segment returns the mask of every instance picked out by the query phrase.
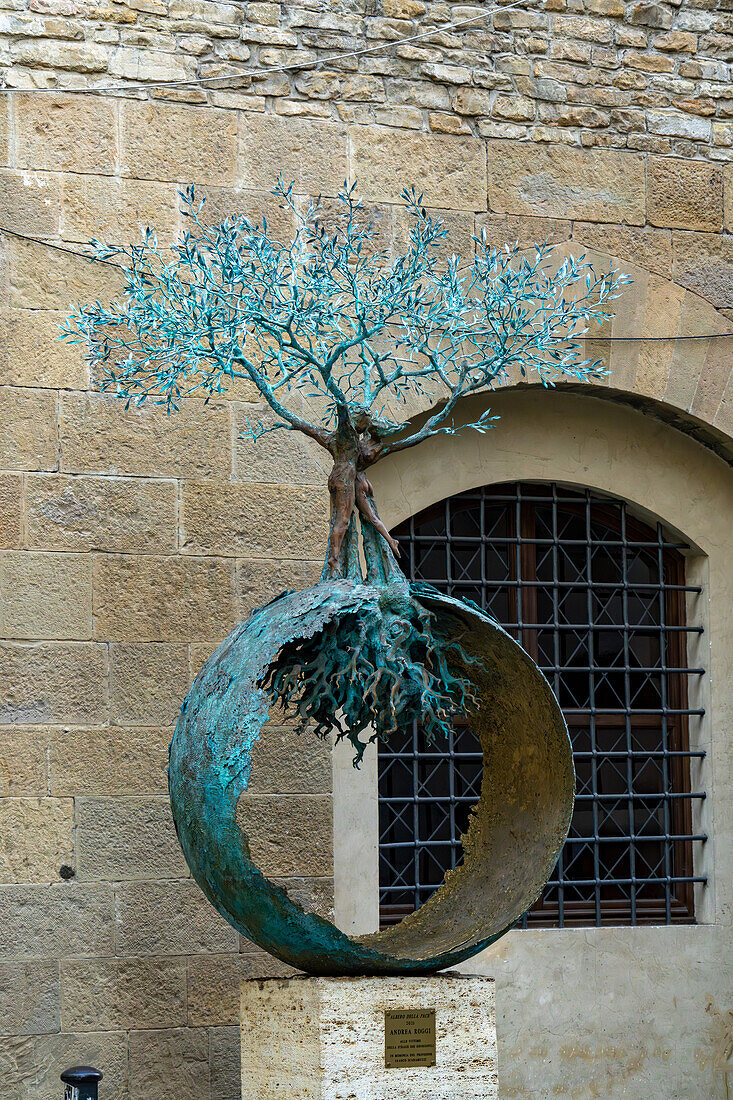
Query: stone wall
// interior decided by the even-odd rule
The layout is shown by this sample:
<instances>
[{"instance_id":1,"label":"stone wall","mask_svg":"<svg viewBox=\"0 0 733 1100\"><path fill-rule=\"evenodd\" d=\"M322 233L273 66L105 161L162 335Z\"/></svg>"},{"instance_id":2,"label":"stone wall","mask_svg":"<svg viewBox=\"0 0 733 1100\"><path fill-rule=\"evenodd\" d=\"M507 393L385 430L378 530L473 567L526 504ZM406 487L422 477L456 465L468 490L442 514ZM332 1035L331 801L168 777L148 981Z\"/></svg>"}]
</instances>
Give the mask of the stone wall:
<instances>
[{"instance_id":1,"label":"stone wall","mask_svg":"<svg viewBox=\"0 0 733 1100\"><path fill-rule=\"evenodd\" d=\"M730 86L730 62L733 57L733 15L726 0L671 0L547 0L400 46L399 40L482 14L487 6L413 0L351 0L334 6L324 0L300 4L203 0L116 0L98 3L79 0L2 0L0 19L0 64L9 87L102 86L218 78L211 88L161 89L157 94L200 103L289 116L302 115L347 123L582 146L603 146L723 161L733 159L733 97ZM230 81L220 77L303 65L286 73L271 71ZM331 62L332 54L372 49L370 53Z\"/></svg>"},{"instance_id":2,"label":"stone wall","mask_svg":"<svg viewBox=\"0 0 733 1100\"><path fill-rule=\"evenodd\" d=\"M114 293L118 273L71 255L89 238L134 239L140 220L170 241L180 229L176 188L193 180L204 188L214 213L265 213L279 231L289 227L267 192L279 169L300 193L334 195L344 177L357 175L385 241L399 248L406 232L398 197L404 184L419 182L429 206L443 210L457 250L470 250L472 233L483 226L495 240L548 238L600 249L634 265L639 307L623 315L622 330L672 335L726 330L733 315L733 169L728 160L728 59L733 49L732 16L717 8L590 0L585 8L552 0L546 10L506 13L483 25L311 72L270 75L233 88L142 91L123 95L0 94L0 227L39 239L0 234L0 594L0 936L0 1080L9 1100L54 1100L59 1070L85 1059L105 1070L104 1100L235 1100L237 1085L237 980L275 967L216 916L187 874L170 822L165 775L167 745L179 703L206 655L249 609L282 588L306 585L319 573L326 525L325 467L307 445L253 446L239 438L256 396L243 385L207 406L195 399L170 420L161 409L129 410L100 392L78 349L56 342L57 325L70 301ZM98 8L63 0L0 0L0 66L9 85L103 85L219 75L234 66L277 66L402 37L479 9L397 0L354 11L204 0L134 0ZM733 435L729 342L707 341L638 354L633 382L618 372L618 388L669 402L724 437ZM317 755L304 788L290 787L292 741L273 739L270 797L288 798L287 833L301 843L302 873L316 880L318 904L328 905L331 839L324 811L331 797L327 758ZM263 818L262 853L283 825L278 801ZM681 383L688 364L697 372L695 387ZM583 1066L573 1070L583 1097Z\"/></svg>"}]
</instances>

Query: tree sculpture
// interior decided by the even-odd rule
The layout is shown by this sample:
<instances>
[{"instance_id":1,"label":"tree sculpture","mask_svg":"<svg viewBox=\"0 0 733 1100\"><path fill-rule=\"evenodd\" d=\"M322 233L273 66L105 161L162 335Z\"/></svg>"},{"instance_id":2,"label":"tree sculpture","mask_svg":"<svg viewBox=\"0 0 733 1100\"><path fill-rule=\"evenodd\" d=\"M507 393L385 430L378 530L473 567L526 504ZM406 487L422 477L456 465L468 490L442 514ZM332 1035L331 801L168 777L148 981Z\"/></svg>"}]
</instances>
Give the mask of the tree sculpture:
<instances>
[{"instance_id":1,"label":"tree sculpture","mask_svg":"<svg viewBox=\"0 0 733 1100\"><path fill-rule=\"evenodd\" d=\"M239 216L208 226L192 185L180 194L189 227L168 258L149 229L141 244L125 248L92 242L94 258L121 263L126 271L122 302L80 306L64 326L67 338L84 342L104 387L135 406L150 400L174 413L188 396L216 397L236 378L254 384L269 414L248 427L252 441L274 431L300 431L330 453L331 524L321 583L305 593L286 593L252 615L206 664L183 706L171 753L171 793L179 836L195 876L226 918L275 953L311 970L429 970L457 958L454 948L422 953L412 945L383 952L366 941L351 941L321 918L309 916L310 946L304 949L302 911L279 885L263 887L240 829L233 836L237 799L248 783L252 751L272 705L279 704L318 735L350 739L358 765L367 743L419 722L429 739L439 740L460 713L479 726L492 691L496 711L498 676L487 676L488 665L509 661L545 701L544 728L561 733L562 781L552 797L559 806L535 874L494 919L490 937L480 920L458 953L465 958L502 931L537 895L553 864L569 823L567 734L543 679L525 654L481 610L408 582L398 563L398 546L380 518L367 472L375 462L440 434L453 434L460 399L496 387L513 371L534 375L547 387L563 376L589 382L605 372L583 356L583 337L591 322L603 322L626 277L613 270L598 275L583 258L554 265L552 246L491 248L482 230L469 263L438 258L448 230L425 207L414 189L402 193L411 221L408 249L394 259L382 250L353 184L340 192L336 220L315 200L299 210L292 187L280 181L273 191L297 225L291 241L274 241L267 225ZM416 395L430 411L411 423L400 411ZM466 427L484 433L494 420L488 410Z\"/></svg>"}]
</instances>

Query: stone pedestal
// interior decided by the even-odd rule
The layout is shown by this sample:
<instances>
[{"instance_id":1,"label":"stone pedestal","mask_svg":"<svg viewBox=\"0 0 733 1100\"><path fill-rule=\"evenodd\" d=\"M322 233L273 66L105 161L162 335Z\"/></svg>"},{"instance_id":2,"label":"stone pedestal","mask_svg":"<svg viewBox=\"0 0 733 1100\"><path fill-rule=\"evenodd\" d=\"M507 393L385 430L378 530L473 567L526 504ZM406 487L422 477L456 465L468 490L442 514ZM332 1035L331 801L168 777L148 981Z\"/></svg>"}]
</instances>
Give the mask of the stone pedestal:
<instances>
[{"instance_id":1,"label":"stone pedestal","mask_svg":"<svg viewBox=\"0 0 733 1100\"><path fill-rule=\"evenodd\" d=\"M286 979L249 980L242 983L241 1018L242 1100L444 1100L496 1100L498 1093L493 979L449 973L430 977L298 977Z\"/></svg>"}]
</instances>

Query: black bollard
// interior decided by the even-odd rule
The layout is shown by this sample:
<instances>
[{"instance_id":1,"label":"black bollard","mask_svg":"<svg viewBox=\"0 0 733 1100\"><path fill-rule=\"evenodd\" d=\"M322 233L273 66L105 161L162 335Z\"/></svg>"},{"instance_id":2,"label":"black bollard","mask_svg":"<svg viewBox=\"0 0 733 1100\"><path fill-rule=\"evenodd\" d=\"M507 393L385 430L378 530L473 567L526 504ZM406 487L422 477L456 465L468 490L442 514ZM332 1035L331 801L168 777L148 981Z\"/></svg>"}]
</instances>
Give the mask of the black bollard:
<instances>
[{"instance_id":1,"label":"black bollard","mask_svg":"<svg viewBox=\"0 0 733 1100\"><path fill-rule=\"evenodd\" d=\"M98 1083L104 1077L101 1071L88 1066L79 1066L68 1069L61 1074L61 1080L65 1085L64 1100L98 1100Z\"/></svg>"}]
</instances>

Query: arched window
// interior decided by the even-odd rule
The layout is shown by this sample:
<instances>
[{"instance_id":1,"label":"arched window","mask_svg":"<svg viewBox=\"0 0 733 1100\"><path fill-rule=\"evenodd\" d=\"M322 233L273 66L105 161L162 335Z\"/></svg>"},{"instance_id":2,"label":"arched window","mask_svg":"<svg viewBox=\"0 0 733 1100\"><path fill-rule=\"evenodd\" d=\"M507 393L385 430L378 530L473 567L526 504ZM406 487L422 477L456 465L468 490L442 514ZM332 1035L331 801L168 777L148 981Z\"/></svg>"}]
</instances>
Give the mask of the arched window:
<instances>
[{"instance_id":1,"label":"arched window","mask_svg":"<svg viewBox=\"0 0 733 1100\"><path fill-rule=\"evenodd\" d=\"M563 708L572 739L577 777L577 799L569 837L545 892L524 919L524 925L593 925L694 922L693 883L693 842L693 802L705 795L690 789L690 757L705 755L689 749L688 720L696 711L688 705L687 679L702 670L687 668L687 634L700 628L686 625L686 593L700 590L685 584L684 545L633 517L623 501L553 484L512 483L462 493L424 511L395 530L409 576L479 604L510 630L545 672ZM417 727L409 737L379 746L380 916L383 925L394 922L424 902L462 855L460 838L479 793L482 757L477 740L468 728L456 727L449 745L426 745Z\"/></svg>"}]
</instances>

